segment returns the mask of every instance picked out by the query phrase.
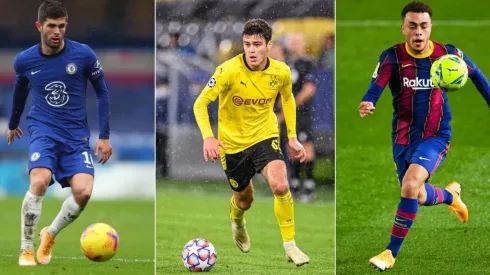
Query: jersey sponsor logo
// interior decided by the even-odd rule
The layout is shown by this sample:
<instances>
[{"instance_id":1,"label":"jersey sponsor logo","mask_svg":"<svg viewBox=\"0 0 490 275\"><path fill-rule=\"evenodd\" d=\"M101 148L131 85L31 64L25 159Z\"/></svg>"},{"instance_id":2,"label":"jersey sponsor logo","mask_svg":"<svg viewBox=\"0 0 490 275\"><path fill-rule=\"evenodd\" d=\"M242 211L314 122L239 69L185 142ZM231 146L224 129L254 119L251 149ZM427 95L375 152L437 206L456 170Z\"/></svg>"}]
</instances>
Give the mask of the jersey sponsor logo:
<instances>
[{"instance_id":1,"label":"jersey sponsor logo","mask_svg":"<svg viewBox=\"0 0 490 275\"><path fill-rule=\"evenodd\" d=\"M247 105L265 105L271 102L272 100L272 98L268 98L252 99L243 99L242 97L238 96L234 96L232 97L232 101L236 106Z\"/></svg>"},{"instance_id":2,"label":"jersey sponsor logo","mask_svg":"<svg viewBox=\"0 0 490 275\"><path fill-rule=\"evenodd\" d=\"M102 69L102 67L99 61L98 59L94 65L94 68L97 69Z\"/></svg>"},{"instance_id":3,"label":"jersey sponsor logo","mask_svg":"<svg viewBox=\"0 0 490 275\"><path fill-rule=\"evenodd\" d=\"M378 62L373 73L372 78L377 78L378 74L378 70L379 70L380 63Z\"/></svg>"},{"instance_id":4,"label":"jersey sponsor logo","mask_svg":"<svg viewBox=\"0 0 490 275\"><path fill-rule=\"evenodd\" d=\"M208 81L207 85L208 87L213 88L216 84L217 82L215 78L213 77Z\"/></svg>"},{"instance_id":5,"label":"jersey sponsor logo","mask_svg":"<svg viewBox=\"0 0 490 275\"><path fill-rule=\"evenodd\" d=\"M99 61L98 59L94 65L94 68L97 70L93 71L91 75L94 76L95 76L100 73L103 69Z\"/></svg>"},{"instance_id":6,"label":"jersey sponsor logo","mask_svg":"<svg viewBox=\"0 0 490 275\"><path fill-rule=\"evenodd\" d=\"M65 105L69 100L69 96L67 92L66 91L66 86L63 82L59 81L53 81L45 86L45 90L49 92L46 96L45 98L47 102L50 106L56 107L60 107Z\"/></svg>"},{"instance_id":7,"label":"jersey sponsor logo","mask_svg":"<svg viewBox=\"0 0 490 275\"><path fill-rule=\"evenodd\" d=\"M406 87L411 88L414 90L422 90L431 89L435 87L430 79L425 79L417 77L414 79L410 79L406 77L403 77L403 84L402 82L403 87Z\"/></svg>"},{"instance_id":8,"label":"jersey sponsor logo","mask_svg":"<svg viewBox=\"0 0 490 275\"><path fill-rule=\"evenodd\" d=\"M37 161L40 157L40 153L39 152L35 152L31 154L30 160L33 162Z\"/></svg>"},{"instance_id":9,"label":"jersey sponsor logo","mask_svg":"<svg viewBox=\"0 0 490 275\"><path fill-rule=\"evenodd\" d=\"M77 72L77 68L76 64L72 63L68 63L70 64L67 64L66 68L66 72L71 75L73 75Z\"/></svg>"}]
</instances>

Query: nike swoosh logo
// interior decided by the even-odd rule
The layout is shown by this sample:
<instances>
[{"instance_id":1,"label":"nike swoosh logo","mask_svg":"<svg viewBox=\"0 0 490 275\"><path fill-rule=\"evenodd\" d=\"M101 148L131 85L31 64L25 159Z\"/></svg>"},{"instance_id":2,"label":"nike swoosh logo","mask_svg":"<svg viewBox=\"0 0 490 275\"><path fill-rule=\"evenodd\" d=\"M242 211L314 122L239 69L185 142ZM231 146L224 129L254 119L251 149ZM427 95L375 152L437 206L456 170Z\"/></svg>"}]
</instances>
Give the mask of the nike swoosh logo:
<instances>
[{"instance_id":1,"label":"nike swoosh logo","mask_svg":"<svg viewBox=\"0 0 490 275\"><path fill-rule=\"evenodd\" d=\"M402 64L401 67L404 68L411 66L413 65L411 64Z\"/></svg>"},{"instance_id":2,"label":"nike swoosh logo","mask_svg":"<svg viewBox=\"0 0 490 275\"><path fill-rule=\"evenodd\" d=\"M241 81L240 84L242 84L246 87L247 87L246 83L245 83Z\"/></svg>"},{"instance_id":3,"label":"nike swoosh logo","mask_svg":"<svg viewBox=\"0 0 490 275\"><path fill-rule=\"evenodd\" d=\"M426 158L420 156L419 159L421 160L425 160L430 161L430 159Z\"/></svg>"},{"instance_id":4,"label":"nike swoosh logo","mask_svg":"<svg viewBox=\"0 0 490 275\"><path fill-rule=\"evenodd\" d=\"M41 71L42 70L37 70L39 71L31 71L31 75L34 75Z\"/></svg>"}]
</instances>

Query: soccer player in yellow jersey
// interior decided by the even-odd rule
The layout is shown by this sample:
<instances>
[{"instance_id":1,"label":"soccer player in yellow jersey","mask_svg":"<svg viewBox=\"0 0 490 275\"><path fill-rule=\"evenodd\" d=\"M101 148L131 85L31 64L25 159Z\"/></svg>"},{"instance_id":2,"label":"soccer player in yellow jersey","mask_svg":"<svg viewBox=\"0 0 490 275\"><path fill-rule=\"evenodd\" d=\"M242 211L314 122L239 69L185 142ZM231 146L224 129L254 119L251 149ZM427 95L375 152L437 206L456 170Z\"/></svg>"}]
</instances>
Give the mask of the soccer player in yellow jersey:
<instances>
[{"instance_id":1,"label":"soccer player in yellow jersey","mask_svg":"<svg viewBox=\"0 0 490 275\"><path fill-rule=\"evenodd\" d=\"M254 197L252 179L256 173L261 173L267 181L274 195L274 212L279 225L287 258L298 266L308 263L309 259L295 244L294 214L293 201L289 188L285 162L280 147L278 121L273 109L276 97L280 92L290 146L296 153L295 157L304 162L306 155L305 150L296 138L296 109L294 97L292 93L292 81L289 67L284 63L267 57L271 47L272 27L263 19L252 19L247 22L242 33L244 52L220 65L194 104L194 113L204 141L203 149L204 159L215 161L219 157L233 192L230 202L230 217L234 242L242 252L249 252L251 246L249 236L246 230L245 213L251 206ZM207 106L219 97L218 139L215 138L210 125Z\"/></svg>"}]
</instances>

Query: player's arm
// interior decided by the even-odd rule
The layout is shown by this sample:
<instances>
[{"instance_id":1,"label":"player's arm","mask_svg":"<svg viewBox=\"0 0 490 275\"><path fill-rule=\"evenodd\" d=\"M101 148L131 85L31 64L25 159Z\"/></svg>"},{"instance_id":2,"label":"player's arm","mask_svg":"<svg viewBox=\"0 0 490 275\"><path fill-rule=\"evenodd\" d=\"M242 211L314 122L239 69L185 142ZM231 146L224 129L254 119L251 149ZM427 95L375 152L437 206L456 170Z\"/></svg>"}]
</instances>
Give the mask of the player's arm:
<instances>
[{"instance_id":1,"label":"player's arm","mask_svg":"<svg viewBox=\"0 0 490 275\"><path fill-rule=\"evenodd\" d=\"M295 98L292 91L292 82L291 73L288 66L288 71L285 77L284 83L280 90L282 108L287 130L287 135L289 140L288 144L292 149L298 153L295 157L299 159L302 163L306 158L306 151L297 139L296 128L296 103Z\"/></svg>"},{"instance_id":2,"label":"player's arm","mask_svg":"<svg viewBox=\"0 0 490 275\"><path fill-rule=\"evenodd\" d=\"M213 75L194 103L193 108L194 113L197 124L201 132L204 143L203 146L203 153L205 161L212 160L213 162L220 157L219 146L226 148L223 143L217 140L214 136L209 119L208 105L216 100L220 94L228 89L228 80L227 71L222 67L218 67Z\"/></svg>"},{"instance_id":3,"label":"player's arm","mask_svg":"<svg viewBox=\"0 0 490 275\"><path fill-rule=\"evenodd\" d=\"M298 107L309 101L313 96L315 94L316 88L316 84L314 76L312 72L314 68L313 69L313 64L312 62L308 62L308 67L306 73L307 73L304 79L303 85L300 91L296 96L295 99L296 107Z\"/></svg>"},{"instance_id":4,"label":"player's arm","mask_svg":"<svg viewBox=\"0 0 490 275\"><path fill-rule=\"evenodd\" d=\"M16 57L14 61L14 68L16 75L16 80L14 85L13 100L13 105L11 113L9 120L7 136L7 141L9 145L13 143L15 136L20 139L23 134L22 130L18 127L20 122L20 119L23 113L28 96L29 91L28 84L29 83L28 79L25 75L17 57Z\"/></svg>"},{"instance_id":5,"label":"player's arm","mask_svg":"<svg viewBox=\"0 0 490 275\"><path fill-rule=\"evenodd\" d=\"M388 54L385 50L381 55L378 63L373 74L372 78L367 91L363 97L360 104L358 108L361 116L362 117L373 114L376 104L382 93L382 92L388 83L391 77L392 69Z\"/></svg>"},{"instance_id":6,"label":"player's arm","mask_svg":"<svg viewBox=\"0 0 490 275\"><path fill-rule=\"evenodd\" d=\"M109 123L110 117L110 105L109 94L102 67L95 54L90 48L85 68L86 68L85 72L93 87L96 95L96 100L99 122L99 136L95 146L95 155L98 155L99 151L101 152L99 163L105 164L112 154L112 147L109 139L110 135L110 127Z\"/></svg>"},{"instance_id":7,"label":"player's arm","mask_svg":"<svg viewBox=\"0 0 490 275\"><path fill-rule=\"evenodd\" d=\"M454 47L454 54L459 56L463 58L467 65L468 69L468 75L474 84L477 89L483 97L487 103L490 108L490 85L487 79L483 73L469 57L460 50Z\"/></svg>"}]
</instances>

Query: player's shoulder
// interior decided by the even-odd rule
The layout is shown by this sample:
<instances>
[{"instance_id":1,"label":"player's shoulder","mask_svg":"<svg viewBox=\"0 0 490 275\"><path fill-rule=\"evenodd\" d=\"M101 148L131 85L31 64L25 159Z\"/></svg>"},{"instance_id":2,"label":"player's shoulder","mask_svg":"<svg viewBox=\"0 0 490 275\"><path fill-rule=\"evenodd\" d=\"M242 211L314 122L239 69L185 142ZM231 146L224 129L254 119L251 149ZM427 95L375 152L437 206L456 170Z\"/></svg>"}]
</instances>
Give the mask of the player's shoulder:
<instances>
[{"instance_id":1,"label":"player's shoulder","mask_svg":"<svg viewBox=\"0 0 490 275\"><path fill-rule=\"evenodd\" d=\"M398 43L393 45L383 50L380 56L394 56L398 50L406 48L405 47L405 43Z\"/></svg>"},{"instance_id":2,"label":"player's shoulder","mask_svg":"<svg viewBox=\"0 0 490 275\"><path fill-rule=\"evenodd\" d=\"M230 77L245 70L248 70L245 65L244 57L243 54L239 54L225 61L219 65L217 66L216 71L221 75L226 77Z\"/></svg>"},{"instance_id":3,"label":"player's shoulder","mask_svg":"<svg viewBox=\"0 0 490 275\"><path fill-rule=\"evenodd\" d=\"M269 57L269 63L270 61L269 67L273 70L277 71L280 75L281 74L288 76L290 75L291 70L290 68L285 62L274 59Z\"/></svg>"},{"instance_id":4,"label":"player's shoulder","mask_svg":"<svg viewBox=\"0 0 490 275\"><path fill-rule=\"evenodd\" d=\"M433 43L436 48L436 46L443 48L447 53L451 54L455 54L461 57L463 57L463 53L458 47L453 44L449 43L445 43L445 44L437 42L434 41Z\"/></svg>"},{"instance_id":5,"label":"player's shoulder","mask_svg":"<svg viewBox=\"0 0 490 275\"><path fill-rule=\"evenodd\" d=\"M65 42L66 46L78 52L85 53L89 54L93 52L92 48L88 45L84 43L77 41L69 39L65 39Z\"/></svg>"},{"instance_id":6,"label":"player's shoulder","mask_svg":"<svg viewBox=\"0 0 490 275\"><path fill-rule=\"evenodd\" d=\"M15 61L21 64L30 60L34 56L38 56L39 54L39 49L40 45L38 44L37 44L17 53L15 57Z\"/></svg>"}]
</instances>

